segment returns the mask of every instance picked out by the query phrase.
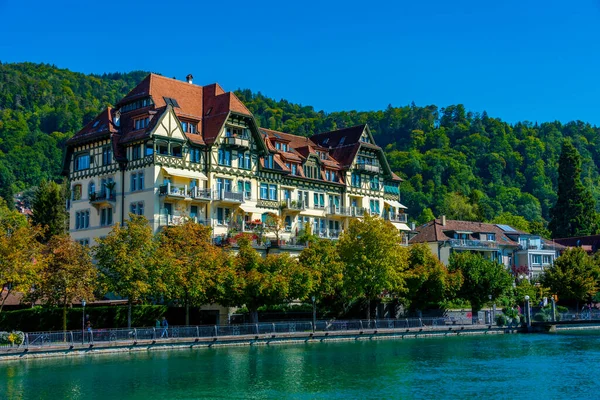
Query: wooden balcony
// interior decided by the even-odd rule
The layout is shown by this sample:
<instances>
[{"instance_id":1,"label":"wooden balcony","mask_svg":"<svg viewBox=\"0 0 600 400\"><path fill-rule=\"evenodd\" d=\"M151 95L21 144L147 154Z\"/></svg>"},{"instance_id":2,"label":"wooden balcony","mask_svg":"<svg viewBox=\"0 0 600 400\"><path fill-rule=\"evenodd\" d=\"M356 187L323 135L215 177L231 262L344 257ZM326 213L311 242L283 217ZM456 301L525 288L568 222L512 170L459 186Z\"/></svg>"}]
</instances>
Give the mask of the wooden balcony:
<instances>
[{"instance_id":1,"label":"wooden balcony","mask_svg":"<svg viewBox=\"0 0 600 400\"><path fill-rule=\"evenodd\" d=\"M225 145L234 147L239 148L249 148L250 146L250 142L249 138L244 137L240 136L230 136L223 138L223 144Z\"/></svg>"}]
</instances>

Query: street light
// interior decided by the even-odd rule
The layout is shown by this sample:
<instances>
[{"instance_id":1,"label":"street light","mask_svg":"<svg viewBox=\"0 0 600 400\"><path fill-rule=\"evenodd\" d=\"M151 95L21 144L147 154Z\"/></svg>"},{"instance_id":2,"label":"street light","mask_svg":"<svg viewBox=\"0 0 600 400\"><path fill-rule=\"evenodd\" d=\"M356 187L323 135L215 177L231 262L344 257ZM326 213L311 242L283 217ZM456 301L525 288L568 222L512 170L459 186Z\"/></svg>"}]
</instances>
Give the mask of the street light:
<instances>
[{"instance_id":1,"label":"street light","mask_svg":"<svg viewBox=\"0 0 600 400\"><path fill-rule=\"evenodd\" d=\"M315 332L316 324L316 305L315 301L316 301L314 294L311 298L313 306L313 324L312 329L313 327L313 333Z\"/></svg>"},{"instance_id":2,"label":"street light","mask_svg":"<svg viewBox=\"0 0 600 400\"><path fill-rule=\"evenodd\" d=\"M83 308L82 315L82 346L84 343L85 325L85 311L86 301L84 300L82 300L82 304L81 302Z\"/></svg>"},{"instance_id":3,"label":"street light","mask_svg":"<svg viewBox=\"0 0 600 400\"><path fill-rule=\"evenodd\" d=\"M525 295L524 300L525 298L525 315L528 328L531 327L531 318L530 305L529 301L530 299L529 295Z\"/></svg>"}]
</instances>

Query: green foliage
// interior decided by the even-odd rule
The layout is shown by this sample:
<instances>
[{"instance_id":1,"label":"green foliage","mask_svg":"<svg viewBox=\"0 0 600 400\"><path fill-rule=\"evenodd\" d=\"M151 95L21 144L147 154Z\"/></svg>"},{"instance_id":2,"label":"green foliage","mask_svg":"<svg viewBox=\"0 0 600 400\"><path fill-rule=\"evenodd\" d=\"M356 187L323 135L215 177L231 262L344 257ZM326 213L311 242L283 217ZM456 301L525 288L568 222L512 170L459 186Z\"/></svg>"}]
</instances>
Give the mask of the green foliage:
<instances>
[{"instance_id":1,"label":"green foliage","mask_svg":"<svg viewBox=\"0 0 600 400\"><path fill-rule=\"evenodd\" d=\"M16 64L0 64L0 196L10 201L13 192L20 191L40 184L42 180L51 180L59 178L62 165L63 150L66 140L93 118L107 105L113 105L148 74L140 71L121 74L87 75L70 71L46 64L20 63Z\"/></svg>"},{"instance_id":2,"label":"green foliage","mask_svg":"<svg viewBox=\"0 0 600 400\"><path fill-rule=\"evenodd\" d=\"M558 198L556 204L550 211L551 219L549 228L554 238L562 238L591 235L599 232L598 214L596 210L596 203L591 193L581 182L581 155L569 140L564 140L558 170Z\"/></svg>"},{"instance_id":3,"label":"green foliage","mask_svg":"<svg viewBox=\"0 0 600 400\"><path fill-rule=\"evenodd\" d=\"M554 264L545 270L541 280L543 284L551 289L552 293L558 295L559 300L575 301L576 302L590 300L598 291L598 284L600 277L600 267L597 258L592 258L581 248L569 248L559 257L555 260Z\"/></svg>"},{"instance_id":4,"label":"green foliage","mask_svg":"<svg viewBox=\"0 0 600 400\"><path fill-rule=\"evenodd\" d=\"M67 214L65 208L65 194L66 188L54 182L43 180L35 190L32 206L32 222L37 225L44 227L44 242L49 241L52 236L63 234L67 228Z\"/></svg>"},{"instance_id":5,"label":"green foliage","mask_svg":"<svg viewBox=\"0 0 600 400\"><path fill-rule=\"evenodd\" d=\"M508 292L512 286L513 281L511 276L507 271L504 265L484 258L479 254L467 252L460 252L451 254L450 263L448 269L453 272L460 271L465 281L457 295L471 302L472 310L474 314L481 309L484 304L489 301L490 294L492 299L496 299Z\"/></svg>"},{"instance_id":6,"label":"green foliage","mask_svg":"<svg viewBox=\"0 0 600 400\"><path fill-rule=\"evenodd\" d=\"M27 332L63 330L63 308L38 307L12 311L6 311L0 314L0 325L5 329L21 330ZM128 308L119 306L106 306L104 307L86 307L85 314L89 315L94 328L110 328L127 327ZM165 315L169 307L162 305L137 305L132 307L132 326L154 326L155 320ZM67 329L72 330L81 329L82 325L83 311L81 307L67 308Z\"/></svg>"},{"instance_id":7,"label":"green foliage","mask_svg":"<svg viewBox=\"0 0 600 400\"><path fill-rule=\"evenodd\" d=\"M500 314L496 316L496 324L500 327L501 327L507 324L507 317L502 314Z\"/></svg>"},{"instance_id":8,"label":"green foliage","mask_svg":"<svg viewBox=\"0 0 600 400\"><path fill-rule=\"evenodd\" d=\"M0 345L21 345L24 343L25 335L22 331L13 331L11 332L0 332Z\"/></svg>"}]
</instances>

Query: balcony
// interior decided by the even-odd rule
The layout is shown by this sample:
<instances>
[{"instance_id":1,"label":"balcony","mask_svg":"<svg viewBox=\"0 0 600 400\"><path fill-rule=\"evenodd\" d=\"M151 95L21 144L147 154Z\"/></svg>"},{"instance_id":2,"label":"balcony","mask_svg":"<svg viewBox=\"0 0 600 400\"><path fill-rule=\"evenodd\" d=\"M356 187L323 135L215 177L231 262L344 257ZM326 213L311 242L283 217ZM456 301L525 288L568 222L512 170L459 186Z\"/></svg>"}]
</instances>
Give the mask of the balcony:
<instances>
[{"instance_id":1,"label":"balcony","mask_svg":"<svg viewBox=\"0 0 600 400\"><path fill-rule=\"evenodd\" d=\"M243 203L244 199L243 193L239 192L235 192L223 190L214 190L212 195L213 200L220 201L224 203L240 204Z\"/></svg>"},{"instance_id":2,"label":"balcony","mask_svg":"<svg viewBox=\"0 0 600 400\"><path fill-rule=\"evenodd\" d=\"M223 144L225 145L234 147L239 148L249 148L250 144L250 142L249 138L240 136L231 136L223 138Z\"/></svg>"},{"instance_id":3,"label":"balcony","mask_svg":"<svg viewBox=\"0 0 600 400\"><path fill-rule=\"evenodd\" d=\"M356 165L356 169L367 173L378 174L380 171L380 167L377 165L373 164L361 163L357 163Z\"/></svg>"},{"instance_id":4,"label":"balcony","mask_svg":"<svg viewBox=\"0 0 600 400\"><path fill-rule=\"evenodd\" d=\"M363 207L350 207L350 216L355 217L363 217L365 213L369 213L369 210Z\"/></svg>"},{"instance_id":5,"label":"balcony","mask_svg":"<svg viewBox=\"0 0 600 400\"><path fill-rule=\"evenodd\" d=\"M192 199L192 200L203 201L210 201L212 198L210 189L202 189L197 187L193 187L190 191L190 195Z\"/></svg>"},{"instance_id":6,"label":"balcony","mask_svg":"<svg viewBox=\"0 0 600 400\"><path fill-rule=\"evenodd\" d=\"M385 215L385 219L391 222L398 223L407 223L407 214L402 214L404 213L400 214L389 214Z\"/></svg>"},{"instance_id":7,"label":"balcony","mask_svg":"<svg viewBox=\"0 0 600 400\"><path fill-rule=\"evenodd\" d=\"M328 206L326 210L326 215L329 216L336 216L347 217L352 216L352 208L350 207L344 207Z\"/></svg>"},{"instance_id":8,"label":"balcony","mask_svg":"<svg viewBox=\"0 0 600 400\"><path fill-rule=\"evenodd\" d=\"M197 217L193 217L182 215L177 214L175 215L171 214L167 214L161 213L159 216L159 226L174 226L181 225L188 221L192 221L206 226L210 226L210 220L201 219Z\"/></svg>"},{"instance_id":9,"label":"balcony","mask_svg":"<svg viewBox=\"0 0 600 400\"><path fill-rule=\"evenodd\" d=\"M289 212L300 212L304 210L305 210L305 204L301 201L296 201L289 199L285 200L281 204L282 209Z\"/></svg>"},{"instance_id":10,"label":"balcony","mask_svg":"<svg viewBox=\"0 0 600 400\"><path fill-rule=\"evenodd\" d=\"M491 241L486 241L467 239L451 239L446 242L453 248L475 249L488 250L498 250L498 243Z\"/></svg>"},{"instance_id":11,"label":"balcony","mask_svg":"<svg viewBox=\"0 0 600 400\"><path fill-rule=\"evenodd\" d=\"M112 190L105 190L100 192L90 193L89 196L89 202L94 206L98 206L107 205L111 203L116 203L116 193Z\"/></svg>"},{"instance_id":12,"label":"balcony","mask_svg":"<svg viewBox=\"0 0 600 400\"><path fill-rule=\"evenodd\" d=\"M177 185L169 183L159 186L159 195L168 198L178 200L191 200L190 192L188 190L188 185Z\"/></svg>"}]
</instances>

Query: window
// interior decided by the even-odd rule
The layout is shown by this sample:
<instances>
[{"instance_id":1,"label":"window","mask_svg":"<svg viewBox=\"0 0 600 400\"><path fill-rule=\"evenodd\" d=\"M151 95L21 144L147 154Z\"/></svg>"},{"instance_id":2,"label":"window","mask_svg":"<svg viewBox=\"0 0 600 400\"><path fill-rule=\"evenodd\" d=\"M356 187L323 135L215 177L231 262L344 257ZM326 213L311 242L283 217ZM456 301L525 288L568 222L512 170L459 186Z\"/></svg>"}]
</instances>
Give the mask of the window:
<instances>
[{"instance_id":1,"label":"window","mask_svg":"<svg viewBox=\"0 0 600 400\"><path fill-rule=\"evenodd\" d=\"M548 255L544 255L543 258L543 264L545 265L552 264L552 256Z\"/></svg>"},{"instance_id":2,"label":"window","mask_svg":"<svg viewBox=\"0 0 600 400\"><path fill-rule=\"evenodd\" d=\"M228 192L232 192L232 180L230 179L221 178L217 178L217 190L220 194L222 190L223 191Z\"/></svg>"},{"instance_id":3,"label":"window","mask_svg":"<svg viewBox=\"0 0 600 400\"><path fill-rule=\"evenodd\" d=\"M112 161L112 148L109 146L105 146L102 150L102 165L109 165Z\"/></svg>"},{"instance_id":4,"label":"window","mask_svg":"<svg viewBox=\"0 0 600 400\"><path fill-rule=\"evenodd\" d=\"M371 190L379 190L380 188L379 182L379 178L376 176L375 176L371 178L370 186Z\"/></svg>"},{"instance_id":5,"label":"window","mask_svg":"<svg viewBox=\"0 0 600 400\"><path fill-rule=\"evenodd\" d=\"M291 190L289 189L284 189L283 192L283 199L286 200L286 201L291 199Z\"/></svg>"},{"instance_id":6,"label":"window","mask_svg":"<svg viewBox=\"0 0 600 400\"><path fill-rule=\"evenodd\" d=\"M269 185L269 200L277 200L278 196L277 195L277 185Z\"/></svg>"},{"instance_id":7,"label":"window","mask_svg":"<svg viewBox=\"0 0 600 400\"><path fill-rule=\"evenodd\" d=\"M182 157L182 147L179 145L172 145L171 150L171 155L174 157Z\"/></svg>"},{"instance_id":8,"label":"window","mask_svg":"<svg viewBox=\"0 0 600 400\"><path fill-rule=\"evenodd\" d=\"M284 152L288 152L288 144L282 144L282 149Z\"/></svg>"},{"instance_id":9,"label":"window","mask_svg":"<svg viewBox=\"0 0 600 400\"><path fill-rule=\"evenodd\" d=\"M134 214L135 215L144 215L144 203L142 202L134 202L130 204L130 213Z\"/></svg>"},{"instance_id":10,"label":"window","mask_svg":"<svg viewBox=\"0 0 600 400\"><path fill-rule=\"evenodd\" d=\"M351 186L356 187L361 187L361 175L356 173L352 173L351 178Z\"/></svg>"},{"instance_id":11,"label":"window","mask_svg":"<svg viewBox=\"0 0 600 400\"><path fill-rule=\"evenodd\" d=\"M76 156L74 165L75 167L75 171L79 171L87 169L91 168L90 167L90 157L89 153L84 153Z\"/></svg>"},{"instance_id":12,"label":"window","mask_svg":"<svg viewBox=\"0 0 600 400\"><path fill-rule=\"evenodd\" d=\"M250 153L248 152L238 152L238 168L245 169L251 169L251 162Z\"/></svg>"},{"instance_id":13,"label":"window","mask_svg":"<svg viewBox=\"0 0 600 400\"><path fill-rule=\"evenodd\" d=\"M134 120L134 124L135 130L138 130L146 128L149 124L150 117L143 117Z\"/></svg>"},{"instance_id":14,"label":"window","mask_svg":"<svg viewBox=\"0 0 600 400\"><path fill-rule=\"evenodd\" d=\"M100 225L103 226L109 226L113 224L113 210L110 206L106 208L102 208L100 214Z\"/></svg>"},{"instance_id":15,"label":"window","mask_svg":"<svg viewBox=\"0 0 600 400\"><path fill-rule=\"evenodd\" d=\"M218 161L219 165L230 166L231 166L231 150L223 149L219 149L218 152Z\"/></svg>"},{"instance_id":16,"label":"window","mask_svg":"<svg viewBox=\"0 0 600 400\"><path fill-rule=\"evenodd\" d=\"M132 173L130 177L131 178L130 183L130 189L132 192L135 191L143 190L144 188L144 171L140 171L136 173Z\"/></svg>"},{"instance_id":17,"label":"window","mask_svg":"<svg viewBox=\"0 0 600 400\"><path fill-rule=\"evenodd\" d=\"M281 143L277 142L275 142L275 148L278 150L282 149L281 148Z\"/></svg>"},{"instance_id":18,"label":"window","mask_svg":"<svg viewBox=\"0 0 600 400\"><path fill-rule=\"evenodd\" d=\"M486 235L486 240L489 241L495 241L495 234L493 233L489 233L487 234Z\"/></svg>"},{"instance_id":19,"label":"window","mask_svg":"<svg viewBox=\"0 0 600 400\"><path fill-rule=\"evenodd\" d=\"M218 209L217 207L217 224L220 225L225 225L229 222L231 214L231 210L228 208L223 208L219 207Z\"/></svg>"},{"instance_id":20,"label":"window","mask_svg":"<svg viewBox=\"0 0 600 400\"><path fill-rule=\"evenodd\" d=\"M198 215L198 206L192 205L190 208L190 217L196 219Z\"/></svg>"},{"instance_id":21,"label":"window","mask_svg":"<svg viewBox=\"0 0 600 400\"><path fill-rule=\"evenodd\" d=\"M132 160L136 160L141 158L142 148L142 146L140 145L134 145L132 148Z\"/></svg>"},{"instance_id":22,"label":"window","mask_svg":"<svg viewBox=\"0 0 600 400\"><path fill-rule=\"evenodd\" d=\"M72 189L72 200L80 200L82 196L82 185L78 184L76 185L74 185Z\"/></svg>"},{"instance_id":23,"label":"window","mask_svg":"<svg viewBox=\"0 0 600 400\"><path fill-rule=\"evenodd\" d=\"M329 206L332 208L336 207L334 208L337 210L339 210L340 206L340 196L334 195L329 195Z\"/></svg>"},{"instance_id":24,"label":"window","mask_svg":"<svg viewBox=\"0 0 600 400\"><path fill-rule=\"evenodd\" d=\"M244 199L247 200L251 199L251 181L244 181L240 180L239 182L238 180L238 192L243 194Z\"/></svg>"},{"instance_id":25,"label":"window","mask_svg":"<svg viewBox=\"0 0 600 400\"><path fill-rule=\"evenodd\" d=\"M537 264L537 265L541 264L542 258L542 256L540 255L535 255L535 254L531 256L532 258L532 264Z\"/></svg>"},{"instance_id":26,"label":"window","mask_svg":"<svg viewBox=\"0 0 600 400\"><path fill-rule=\"evenodd\" d=\"M81 246L83 246L88 247L89 245L89 239L81 239L77 241Z\"/></svg>"},{"instance_id":27,"label":"window","mask_svg":"<svg viewBox=\"0 0 600 400\"><path fill-rule=\"evenodd\" d=\"M88 186L88 196L89 196L96 193L95 182L93 181L91 181Z\"/></svg>"},{"instance_id":28,"label":"window","mask_svg":"<svg viewBox=\"0 0 600 400\"><path fill-rule=\"evenodd\" d=\"M268 185L263 183L261 183L260 186L260 198L265 200L268 199Z\"/></svg>"},{"instance_id":29,"label":"window","mask_svg":"<svg viewBox=\"0 0 600 400\"><path fill-rule=\"evenodd\" d=\"M370 212L374 214L380 214L380 201L371 199L370 202Z\"/></svg>"},{"instance_id":30,"label":"window","mask_svg":"<svg viewBox=\"0 0 600 400\"><path fill-rule=\"evenodd\" d=\"M193 134L197 133L197 126L196 124L192 122L183 121L181 122L182 128L182 130L187 133L193 133Z\"/></svg>"},{"instance_id":31,"label":"window","mask_svg":"<svg viewBox=\"0 0 600 400\"><path fill-rule=\"evenodd\" d=\"M168 146L166 143L162 143L158 145L158 153L162 155L168 155Z\"/></svg>"},{"instance_id":32,"label":"window","mask_svg":"<svg viewBox=\"0 0 600 400\"><path fill-rule=\"evenodd\" d=\"M201 154L202 154L200 149L196 148L191 148L190 151L190 162L195 163L201 163L202 158Z\"/></svg>"},{"instance_id":33,"label":"window","mask_svg":"<svg viewBox=\"0 0 600 400\"><path fill-rule=\"evenodd\" d=\"M307 207L309 206L309 192L307 191L298 190L298 202Z\"/></svg>"},{"instance_id":34,"label":"window","mask_svg":"<svg viewBox=\"0 0 600 400\"><path fill-rule=\"evenodd\" d=\"M148 106L152 105L153 103L151 99L150 98L146 98L144 99L138 100L134 102L125 105L120 109L123 113Z\"/></svg>"},{"instance_id":35,"label":"window","mask_svg":"<svg viewBox=\"0 0 600 400\"><path fill-rule=\"evenodd\" d=\"M297 164L291 164L291 174L294 175L298 175L297 166Z\"/></svg>"},{"instance_id":36,"label":"window","mask_svg":"<svg viewBox=\"0 0 600 400\"><path fill-rule=\"evenodd\" d=\"M325 197L324 193L317 193L315 192L313 196L314 204L314 208L324 208L325 206Z\"/></svg>"},{"instance_id":37,"label":"window","mask_svg":"<svg viewBox=\"0 0 600 400\"><path fill-rule=\"evenodd\" d=\"M89 228L89 221L90 211L88 210L83 210L75 213L75 228L76 230Z\"/></svg>"},{"instance_id":38,"label":"window","mask_svg":"<svg viewBox=\"0 0 600 400\"><path fill-rule=\"evenodd\" d=\"M269 156L265 157L265 168L273 169L274 167L273 168L274 163L273 159L273 155L267 155Z\"/></svg>"},{"instance_id":39,"label":"window","mask_svg":"<svg viewBox=\"0 0 600 400\"><path fill-rule=\"evenodd\" d=\"M153 143L146 143L145 148L145 154L146 156L151 155L154 153Z\"/></svg>"}]
</instances>

